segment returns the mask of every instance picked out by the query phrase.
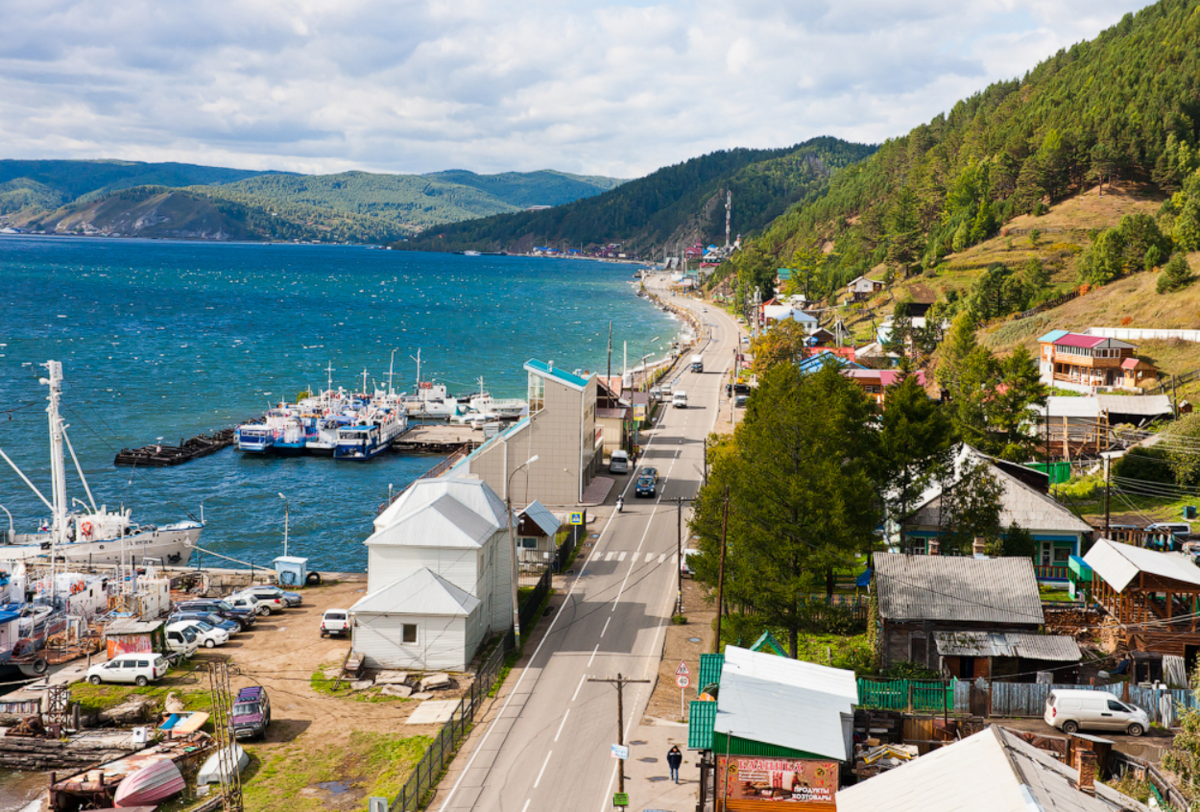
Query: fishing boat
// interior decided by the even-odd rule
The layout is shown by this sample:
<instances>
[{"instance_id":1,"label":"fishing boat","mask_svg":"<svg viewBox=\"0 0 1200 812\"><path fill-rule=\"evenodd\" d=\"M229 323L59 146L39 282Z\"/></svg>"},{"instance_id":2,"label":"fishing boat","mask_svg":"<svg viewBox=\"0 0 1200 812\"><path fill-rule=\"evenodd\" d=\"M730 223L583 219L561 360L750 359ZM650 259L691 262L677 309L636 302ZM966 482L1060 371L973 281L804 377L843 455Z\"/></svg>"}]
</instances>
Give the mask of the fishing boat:
<instances>
[{"instance_id":1,"label":"fishing boat","mask_svg":"<svg viewBox=\"0 0 1200 812\"><path fill-rule=\"evenodd\" d=\"M198 540L203 524L189 520L162 526L152 524L140 525L133 522L130 509L110 510L103 504L98 506L73 450L59 411L62 381L62 362L51 361L46 364L48 376L40 381L49 388L48 408L51 449L51 499L46 498L2 449L0 455L52 513L50 519L42 523L37 533L14 535L9 543L0 547L0 560L26 561L38 558L51 558L71 564L105 565L138 563L148 559L170 564L185 563ZM66 471L64 444L71 449L71 456L88 501L73 500L81 509L70 511L66 489Z\"/></svg>"},{"instance_id":2,"label":"fishing boat","mask_svg":"<svg viewBox=\"0 0 1200 812\"><path fill-rule=\"evenodd\" d=\"M203 763L198 773L196 781L197 785L202 786L208 784L221 784L223 777L227 779L233 775L232 769L236 769L236 773L240 774L249 765L249 756L239 744L233 744L214 753Z\"/></svg>"},{"instance_id":3,"label":"fishing boat","mask_svg":"<svg viewBox=\"0 0 1200 812\"><path fill-rule=\"evenodd\" d=\"M155 805L172 797L182 791L186 785L182 774L176 764L170 758L162 758L128 775L119 784L113 800L115 806L122 808L143 805Z\"/></svg>"}]
</instances>

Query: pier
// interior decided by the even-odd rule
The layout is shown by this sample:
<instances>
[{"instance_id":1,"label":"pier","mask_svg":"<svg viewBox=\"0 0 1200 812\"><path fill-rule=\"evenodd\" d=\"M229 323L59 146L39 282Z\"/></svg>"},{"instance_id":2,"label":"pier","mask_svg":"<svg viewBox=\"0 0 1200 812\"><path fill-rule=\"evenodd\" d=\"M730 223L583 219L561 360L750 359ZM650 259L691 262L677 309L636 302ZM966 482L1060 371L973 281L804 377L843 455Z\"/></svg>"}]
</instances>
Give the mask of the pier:
<instances>
[{"instance_id":1,"label":"pier","mask_svg":"<svg viewBox=\"0 0 1200 812\"><path fill-rule=\"evenodd\" d=\"M232 445L234 441L234 429L228 428L217 431L210 435L199 435L185 441L181 440L181 444L177 446L164 445L160 443L150 444L134 449L124 448L115 455L114 464L144 467L165 467L179 465L201 457L207 456Z\"/></svg>"},{"instance_id":2,"label":"pier","mask_svg":"<svg viewBox=\"0 0 1200 812\"><path fill-rule=\"evenodd\" d=\"M484 430L465 425L448 424L417 424L392 442L392 449L399 453L449 454L468 447L472 450L484 441Z\"/></svg>"}]
</instances>

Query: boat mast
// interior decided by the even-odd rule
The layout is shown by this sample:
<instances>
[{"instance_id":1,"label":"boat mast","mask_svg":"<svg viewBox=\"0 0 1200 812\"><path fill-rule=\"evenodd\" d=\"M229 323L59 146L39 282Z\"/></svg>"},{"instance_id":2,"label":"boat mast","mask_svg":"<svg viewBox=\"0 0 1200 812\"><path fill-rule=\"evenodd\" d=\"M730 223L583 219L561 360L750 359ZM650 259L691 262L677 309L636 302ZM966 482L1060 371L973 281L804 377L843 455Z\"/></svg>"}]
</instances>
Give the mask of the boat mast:
<instances>
[{"instance_id":1,"label":"boat mast","mask_svg":"<svg viewBox=\"0 0 1200 812\"><path fill-rule=\"evenodd\" d=\"M65 463L63 449L63 425L59 410L59 400L61 393L62 369L61 362L50 360L46 365L49 377L40 379L40 383L49 387L47 410L51 442L50 455L53 505L51 535L50 597L52 607L56 601L56 569L57 547L65 541L67 521L67 504L65 474Z\"/></svg>"},{"instance_id":2,"label":"boat mast","mask_svg":"<svg viewBox=\"0 0 1200 812\"><path fill-rule=\"evenodd\" d=\"M362 373L363 379L363 384L362 393L365 398L367 394L367 382L368 372L365 366Z\"/></svg>"},{"instance_id":3,"label":"boat mast","mask_svg":"<svg viewBox=\"0 0 1200 812\"><path fill-rule=\"evenodd\" d=\"M325 406L328 408L331 404L332 392L332 374L333 368L330 360L327 367L327 389L324 395Z\"/></svg>"},{"instance_id":4,"label":"boat mast","mask_svg":"<svg viewBox=\"0 0 1200 812\"><path fill-rule=\"evenodd\" d=\"M391 359L389 367L388 388L388 394L389 398L394 396L393 384L394 364L394 357L397 350L395 347L391 353Z\"/></svg>"}]
</instances>

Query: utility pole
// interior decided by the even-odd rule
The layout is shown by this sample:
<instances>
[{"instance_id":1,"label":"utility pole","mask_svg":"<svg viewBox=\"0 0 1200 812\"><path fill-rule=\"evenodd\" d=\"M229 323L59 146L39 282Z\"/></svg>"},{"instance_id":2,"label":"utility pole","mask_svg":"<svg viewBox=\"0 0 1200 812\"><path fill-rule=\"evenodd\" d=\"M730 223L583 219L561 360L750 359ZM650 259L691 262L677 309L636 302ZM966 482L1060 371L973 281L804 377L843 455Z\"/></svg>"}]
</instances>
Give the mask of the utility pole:
<instances>
[{"instance_id":1,"label":"utility pole","mask_svg":"<svg viewBox=\"0 0 1200 812\"><path fill-rule=\"evenodd\" d=\"M606 384L611 388L612 347L612 323L610 320L609 327L607 358L607 375ZM621 387L617 387L618 398Z\"/></svg>"},{"instance_id":2,"label":"utility pole","mask_svg":"<svg viewBox=\"0 0 1200 812\"><path fill-rule=\"evenodd\" d=\"M1111 481L1111 458L1106 453L1105 458L1105 538L1110 538L1110 503Z\"/></svg>"},{"instance_id":3,"label":"utility pole","mask_svg":"<svg viewBox=\"0 0 1200 812\"><path fill-rule=\"evenodd\" d=\"M220 770L220 787L223 812L244 812L243 799L236 753L234 749L234 734L232 724L232 697L229 685L228 663L223 662L209 664L211 712Z\"/></svg>"},{"instance_id":4,"label":"utility pole","mask_svg":"<svg viewBox=\"0 0 1200 812\"><path fill-rule=\"evenodd\" d=\"M634 684L650 683L647 679L636 680L623 677L620 672L615 679L588 678L588 682L606 683L614 685L617 691L617 708L618 714L617 737L617 744L623 746L624 742L623 699L623 689L625 685ZM624 759L619 759L618 772L618 793L625 793Z\"/></svg>"},{"instance_id":5,"label":"utility pole","mask_svg":"<svg viewBox=\"0 0 1200 812\"><path fill-rule=\"evenodd\" d=\"M677 593L676 614L683 615L682 590L683 553L682 542L682 507L683 497L677 496L677 570Z\"/></svg>"},{"instance_id":6,"label":"utility pole","mask_svg":"<svg viewBox=\"0 0 1200 812\"><path fill-rule=\"evenodd\" d=\"M721 544L721 551L719 563L718 590L718 611L716 625L716 632L715 653L721 653L721 624L723 612L723 589L727 544L728 495L730 490L726 484L724 495Z\"/></svg>"}]
</instances>

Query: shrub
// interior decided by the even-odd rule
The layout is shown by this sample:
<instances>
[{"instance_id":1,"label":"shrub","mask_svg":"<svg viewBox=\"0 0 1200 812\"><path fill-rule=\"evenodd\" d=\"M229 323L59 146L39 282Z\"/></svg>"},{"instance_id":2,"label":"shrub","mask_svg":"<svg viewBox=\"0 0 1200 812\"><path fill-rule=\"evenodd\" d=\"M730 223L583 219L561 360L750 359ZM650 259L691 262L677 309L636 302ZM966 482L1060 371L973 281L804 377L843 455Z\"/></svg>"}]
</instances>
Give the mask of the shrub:
<instances>
[{"instance_id":1,"label":"shrub","mask_svg":"<svg viewBox=\"0 0 1200 812\"><path fill-rule=\"evenodd\" d=\"M1170 259L1161 271L1156 284L1156 291L1160 294L1176 291L1186 287L1194 281L1187 259L1182 252L1177 252Z\"/></svg>"}]
</instances>

